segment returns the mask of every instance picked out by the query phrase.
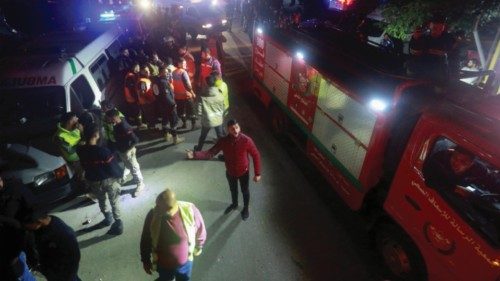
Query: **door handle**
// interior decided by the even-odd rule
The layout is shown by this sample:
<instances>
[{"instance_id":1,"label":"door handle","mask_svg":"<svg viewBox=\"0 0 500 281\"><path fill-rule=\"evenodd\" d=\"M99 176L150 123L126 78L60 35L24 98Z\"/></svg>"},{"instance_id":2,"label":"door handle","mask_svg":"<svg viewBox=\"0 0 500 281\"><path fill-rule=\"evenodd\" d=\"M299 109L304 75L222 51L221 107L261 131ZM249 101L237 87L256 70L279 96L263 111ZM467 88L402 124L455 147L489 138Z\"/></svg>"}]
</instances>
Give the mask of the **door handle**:
<instances>
[{"instance_id":1,"label":"door handle","mask_svg":"<svg viewBox=\"0 0 500 281\"><path fill-rule=\"evenodd\" d=\"M419 204L412 198L407 195L405 195L405 199L412 207L418 211L421 211L421 208Z\"/></svg>"}]
</instances>

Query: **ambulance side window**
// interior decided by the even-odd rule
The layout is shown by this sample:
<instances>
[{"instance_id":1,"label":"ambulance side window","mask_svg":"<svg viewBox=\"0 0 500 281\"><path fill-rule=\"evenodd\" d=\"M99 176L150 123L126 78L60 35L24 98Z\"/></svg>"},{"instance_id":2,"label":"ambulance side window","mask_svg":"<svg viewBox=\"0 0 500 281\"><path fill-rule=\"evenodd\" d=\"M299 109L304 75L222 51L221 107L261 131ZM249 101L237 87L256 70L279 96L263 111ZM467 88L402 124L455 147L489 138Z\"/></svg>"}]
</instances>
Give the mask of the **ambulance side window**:
<instances>
[{"instance_id":1,"label":"ambulance side window","mask_svg":"<svg viewBox=\"0 0 500 281\"><path fill-rule=\"evenodd\" d=\"M73 91L80 101L82 106L87 109L92 107L93 104L95 99L95 96L89 83L85 77L84 75L80 75L71 85L71 91L72 93Z\"/></svg>"},{"instance_id":2,"label":"ambulance side window","mask_svg":"<svg viewBox=\"0 0 500 281\"><path fill-rule=\"evenodd\" d=\"M120 52L121 45L119 41L117 40L113 42L107 50L106 50L108 55L113 59L115 59L119 56Z\"/></svg>"},{"instance_id":3,"label":"ambulance side window","mask_svg":"<svg viewBox=\"0 0 500 281\"><path fill-rule=\"evenodd\" d=\"M80 99L74 90L71 87L70 92L70 97L71 111L76 113L79 114L82 112L83 112L83 107Z\"/></svg>"},{"instance_id":4,"label":"ambulance side window","mask_svg":"<svg viewBox=\"0 0 500 281\"><path fill-rule=\"evenodd\" d=\"M454 211L483 237L494 247L500 248L500 169L480 158L476 153L458 145L454 142L446 138L439 138L434 144L432 151L424 162L423 173L426 184L431 188L437 191L441 197L445 200Z\"/></svg>"},{"instance_id":5,"label":"ambulance side window","mask_svg":"<svg viewBox=\"0 0 500 281\"><path fill-rule=\"evenodd\" d=\"M101 55L97 61L90 67L90 71L93 78L97 84L99 88L99 90L103 91L110 80L110 73L108 65L108 60L106 56L105 55Z\"/></svg>"}]
</instances>

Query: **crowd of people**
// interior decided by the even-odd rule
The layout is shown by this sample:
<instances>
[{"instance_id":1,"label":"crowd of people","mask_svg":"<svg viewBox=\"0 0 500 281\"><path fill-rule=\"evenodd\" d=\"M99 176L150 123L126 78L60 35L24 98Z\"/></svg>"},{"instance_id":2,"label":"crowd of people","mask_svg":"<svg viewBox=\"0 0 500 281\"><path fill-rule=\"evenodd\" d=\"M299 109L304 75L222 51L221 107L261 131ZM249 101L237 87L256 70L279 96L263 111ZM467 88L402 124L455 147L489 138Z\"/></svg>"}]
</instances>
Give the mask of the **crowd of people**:
<instances>
[{"instance_id":1,"label":"crowd of people","mask_svg":"<svg viewBox=\"0 0 500 281\"><path fill-rule=\"evenodd\" d=\"M192 150L187 150L186 159L209 159L219 154L219 158L225 162L227 179L231 196L231 203L223 213L228 214L238 207L238 181L244 198L241 218L246 221L249 217L249 156L254 160L254 182L260 181L260 155L252 139L241 132L238 122L229 116L229 89L223 78L223 57L222 44L225 40L221 33L210 34L201 46L199 59L195 59L185 42L174 33L155 33L147 40L132 40L123 48L115 62L114 73L123 85L122 102L102 101L100 108L78 112L68 112L62 115L52 140L74 174L77 189L98 203L103 219L90 229L109 228L106 234L116 236L125 232L120 204L121 186L127 182L130 173L134 186L132 196L137 197L145 190L146 184L137 158L138 130L162 129L165 141L175 145L186 141L179 134L201 128L199 138ZM37 200L26 186L14 180L5 180L0 177L0 240L13 243L2 243L0 266L3 280L36 280L34 271L41 272L48 281L70 281L81 280L78 276L80 253L75 231L57 216L51 215L37 204ZM161 280L190 280L193 257L200 255L207 235L201 211L192 203L177 200L174 190L166 188L156 199L156 205L146 216L140 243L142 265L147 274L157 271ZM212 127L217 135L216 143L210 150L202 151L205 140Z\"/></svg>"}]
</instances>

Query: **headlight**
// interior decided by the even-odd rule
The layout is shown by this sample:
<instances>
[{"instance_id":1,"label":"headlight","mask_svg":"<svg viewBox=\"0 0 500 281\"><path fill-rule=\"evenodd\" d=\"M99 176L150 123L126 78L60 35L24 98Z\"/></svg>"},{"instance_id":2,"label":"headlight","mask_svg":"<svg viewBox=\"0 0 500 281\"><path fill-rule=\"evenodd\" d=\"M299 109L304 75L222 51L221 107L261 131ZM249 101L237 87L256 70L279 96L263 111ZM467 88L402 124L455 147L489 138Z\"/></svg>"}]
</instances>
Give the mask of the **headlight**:
<instances>
[{"instance_id":1,"label":"headlight","mask_svg":"<svg viewBox=\"0 0 500 281\"><path fill-rule=\"evenodd\" d=\"M211 23L208 23L201 26L203 27L201 28L208 29L212 27L212 24Z\"/></svg>"},{"instance_id":2,"label":"headlight","mask_svg":"<svg viewBox=\"0 0 500 281\"><path fill-rule=\"evenodd\" d=\"M47 184L55 180L59 180L64 178L68 175L68 171L66 165L64 165L52 171L39 175L34 178L34 186L37 187Z\"/></svg>"},{"instance_id":3,"label":"headlight","mask_svg":"<svg viewBox=\"0 0 500 281\"><path fill-rule=\"evenodd\" d=\"M224 19L220 22L224 25L227 23L227 19Z\"/></svg>"},{"instance_id":4,"label":"headlight","mask_svg":"<svg viewBox=\"0 0 500 281\"><path fill-rule=\"evenodd\" d=\"M52 171L36 176L34 179L34 186L37 187L48 183L54 180L54 174Z\"/></svg>"},{"instance_id":5,"label":"headlight","mask_svg":"<svg viewBox=\"0 0 500 281\"><path fill-rule=\"evenodd\" d=\"M369 102L369 107L373 110L379 112L383 112L388 106L388 105L385 101L378 99L374 99Z\"/></svg>"}]
</instances>

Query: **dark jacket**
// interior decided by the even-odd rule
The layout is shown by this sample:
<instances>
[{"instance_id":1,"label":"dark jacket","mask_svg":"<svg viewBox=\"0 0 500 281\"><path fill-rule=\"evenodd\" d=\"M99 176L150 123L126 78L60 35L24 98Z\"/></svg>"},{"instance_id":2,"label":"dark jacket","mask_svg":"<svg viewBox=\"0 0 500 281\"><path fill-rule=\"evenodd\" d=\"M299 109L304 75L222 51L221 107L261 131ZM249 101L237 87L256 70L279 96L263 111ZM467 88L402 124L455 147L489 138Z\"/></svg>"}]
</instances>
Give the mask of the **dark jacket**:
<instances>
[{"instance_id":1,"label":"dark jacket","mask_svg":"<svg viewBox=\"0 0 500 281\"><path fill-rule=\"evenodd\" d=\"M159 77L158 82L158 87L160 100L164 102L168 107L173 107L176 105L175 100L174 93L172 88L171 85L172 78L166 77Z\"/></svg>"},{"instance_id":2,"label":"dark jacket","mask_svg":"<svg viewBox=\"0 0 500 281\"><path fill-rule=\"evenodd\" d=\"M34 231L35 243L39 254L40 268L41 273L46 277L48 281L72 281L79 280L77 276L80 258L80 250L75 233L72 228L65 224L62 220L52 215L50 224Z\"/></svg>"},{"instance_id":3,"label":"dark jacket","mask_svg":"<svg viewBox=\"0 0 500 281\"><path fill-rule=\"evenodd\" d=\"M123 153L133 148L139 141L138 137L137 136L134 132L132 127L128 124L126 120L121 120L123 121L114 126L114 133L116 141L116 146L118 150L119 151Z\"/></svg>"},{"instance_id":4,"label":"dark jacket","mask_svg":"<svg viewBox=\"0 0 500 281\"><path fill-rule=\"evenodd\" d=\"M123 170L119 165L113 153L109 149L95 145L84 145L77 148L77 152L80 158L81 165L85 171L85 178L89 181L100 181L105 179L114 178L121 178L123 174Z\"/></svg>"}]
</instances>

